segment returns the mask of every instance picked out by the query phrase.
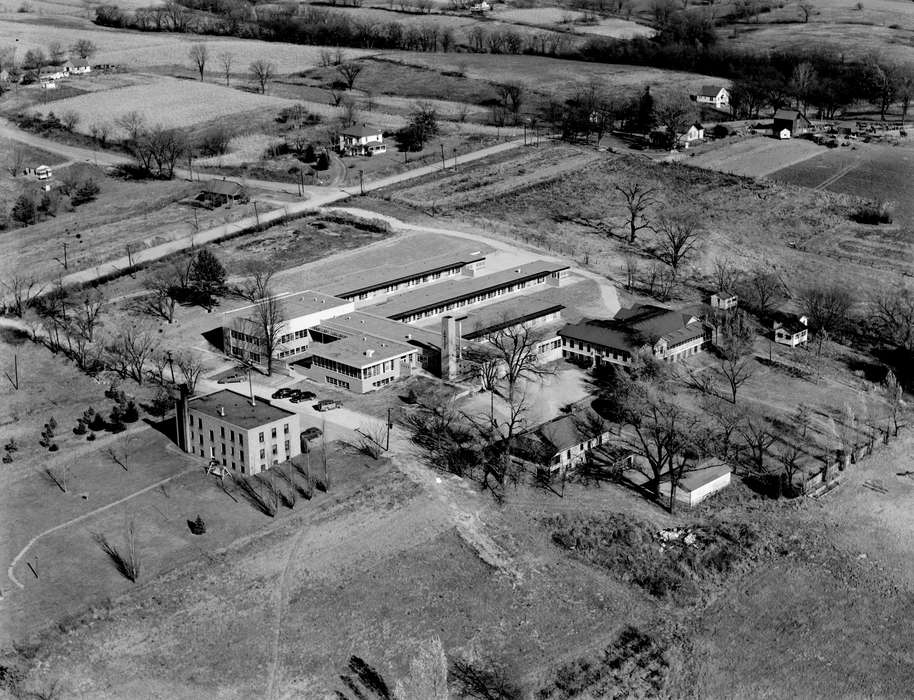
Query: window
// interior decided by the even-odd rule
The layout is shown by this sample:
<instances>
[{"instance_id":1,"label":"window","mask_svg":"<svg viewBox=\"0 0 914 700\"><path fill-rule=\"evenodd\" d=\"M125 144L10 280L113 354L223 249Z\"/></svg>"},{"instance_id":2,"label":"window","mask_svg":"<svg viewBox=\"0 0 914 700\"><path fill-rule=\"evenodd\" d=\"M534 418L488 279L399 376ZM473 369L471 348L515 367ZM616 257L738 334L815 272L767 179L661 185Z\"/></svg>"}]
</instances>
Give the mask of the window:
<instances>
[{"instance_id":1,"label":"window","mask_svg":"<svg viewBox=\"0 0 914 700\"><path fill-rule=\"evenodd\" d=\"M231 447L230 453L234 458L235 452L235 448L233 447Z\"/></svg>"},{"instance_id":2,"label":"window","mask_svg":"<svg viewBox=\"0 0 914 700\"><path fill-rule=\"evenodd\" d=\"M222 444L221 447L221 452L224 456L226 453L226 448L225 444Z\"/></svg>"},{"instance_id":3,"label":"window","mask_svg":"<svg viewBox=\"0 0 914 700\"><path fill-rule=\"evenodd\" d=\"M193 416L190 416L189 419L189 423L191 427L193 427L194 421Z\"/></svg>"},{"instance_id":4,"label":"window","mask_svg":"<svg viewBox=\"0 0 914 700\"><path fill-rule=\"evenodd\" d=\"M226 466L227 463L225 458L222 458L222 465L225 466Z\"/></svg>"},{"instance_id":5,"label":"window","mask_svg":"<svg viewBox=\"0 0 914 700\"><path fill-rule=\"evenodd\" d=\"M209 431L210 441L213 442L214 442L214 431L212 430Z\"/></svg>"},{"instance_id":6,"label":"window","mask_svg":"<svg viewBox=\"0 0 914 700\"><path fill-rule=\"evenodd\" d=\"M235 438L235 434L233 430L231 431L230 432L230 441L233 442L234 442Z\"/></svg>"},{"instance_id":7,"label":"window","mask_svg":"<svg viewBox=\"0 0 914 700\"><path fill-rule=\"evenodd\" d=\"M260 443L264 443L265 441L264 432L260 432L259 435L259 441Z\"/></svg>"},{"instance_id":8,"label":"window","mask_svg":"<svg viewBox=\"0 0 914 700\"><path fill-rule=\"evenodd\" d=\"M239 456L239 458L243 463L244 459L244 452L245 451L241 450Z\"/></svg>"},{"instance_id":9,"label":"window","mask_svg":"<svg viewBox=\"0 0 914 700\"><path fill-rule=\"evenodd\" d=\"M278 448L276 444L272 445L272 450L271 450L273 455L277 455L278 453Z\"/></svg>"},{"instance_id":10,"label":"window","mask_svg":"<svg viewBox=\"0 0 914 700\"><path fill-rule=\"evenodd\" d=\"M290 450L290 442L289 440L285 440L284 443L284 448L287 454Z\"/></svg>"},{"instance_id":11,"label":"window","mask_svg":"<svg viewBox=\"0 0 914 700\"><path fill-rule=\"evenodd\" d=\"M263 449L260 449L260 458L263 459L265 458L265 449L261 448Z\"/></svg>"},{"instance_id":12,"label":"window","mask_svg":"<svg viewBox=\"0 0 914 700\"><path fill-rule=\"evenodd\" d=\"M284 434L289 434L290 430L290 427L288 423L287 423L283 425L284 429Z\"/></svg>"},{"instance_id":13,"label":"window","mask_svg":"<svg viewBox=\"0 0 914 700\"><path fill-rule=\"evenodd\" d=\"M220 429L220 436L223 440L225 437L225 430L224 426L221 426Z\"/></svg>"},{"instance_id":14,"label":"window","mask_svg":"<svg viewBox=\"0 0 914 700\"><path fill-rule=\"evenodd\" d=\"M271 438L274 439L277 437L277 431L276 427L272 427L274 428L271 428Z\"/></svg>"},{"instance_id":15,"label":"window","mask_svg":"<svg viewBox=\"0 0 914 700\"><path fill-rule=\"evenodd\" d=\"M203 457L204 455L204 451L201 447L200 452L200 456Z\"/></svg>"},{"instance_id":16,"label":"window","mask_svg":"<svg viewBox=\"0 0 914 700\"><path fill-rule=\"evenodd\" d=\"M199 444L202 445L203 445L203 436L202 432L199 436Z\"/></svg>"}]
</instances>

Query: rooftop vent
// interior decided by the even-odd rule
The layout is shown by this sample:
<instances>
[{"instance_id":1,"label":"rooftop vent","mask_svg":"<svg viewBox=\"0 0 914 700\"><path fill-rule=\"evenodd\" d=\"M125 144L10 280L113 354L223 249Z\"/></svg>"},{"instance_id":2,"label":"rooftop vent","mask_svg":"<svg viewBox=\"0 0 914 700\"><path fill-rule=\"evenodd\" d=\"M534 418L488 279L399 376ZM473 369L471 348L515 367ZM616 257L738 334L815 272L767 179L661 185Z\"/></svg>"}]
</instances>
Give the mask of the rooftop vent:
<instances>
[{"instance_id":1,"label":"rooftop vent","mask_svg":"<svg viewBox=\"0 0 914 700\"><path fill-rule=\"evenodd\" d=\"M368 349L364 351L364 355L367 357L371 358L374 354L374 350L372 349Z\"/></svg>"},{"instance_id":2,"label":"rooftop vent","mask_svg":"<svg viewBox=\"0 0 914 700\"><path fill-rule=\"evenodd\" d=\"M218 410L218 414L222 417L226 416L225 415L225 410L223 406L219 406Z\"/></svg>"},{"instance_id":3,"label":"rooftop vent","mask_svg":"<svg viewBox=\"0 0 914 700\"><path fill-rule=\"evenodd\" d=\"M412 339L412 335L411 333L407 333L405 337L407 340L411 340Z\"/></svg>"}]
</instances>

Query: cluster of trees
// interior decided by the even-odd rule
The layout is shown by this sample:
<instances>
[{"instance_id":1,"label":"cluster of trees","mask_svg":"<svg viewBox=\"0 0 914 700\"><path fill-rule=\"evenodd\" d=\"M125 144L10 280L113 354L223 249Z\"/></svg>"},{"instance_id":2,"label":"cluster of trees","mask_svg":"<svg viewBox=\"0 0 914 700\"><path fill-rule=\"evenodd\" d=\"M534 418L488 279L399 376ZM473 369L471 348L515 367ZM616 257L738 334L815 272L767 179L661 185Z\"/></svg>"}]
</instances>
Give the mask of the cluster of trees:
<instances>
[{"instance_id":1,"label":"cluster of trees","mask_svg":"<svg viewBox=\"0 0 914 700\"><path fill-rule=\"evenodd\" d=\"M59 42L52 42L47 46L47 50L37 47L27 50L20 61L16 62L16 51L14 46L6 46L0 47L0 69L5 69L14 74L19 70L30 71L37 70L45 66L62 64L69 57L76 57L88 60L97 53L97 46L89 39L78 39L68 49Z\"/></svg>"},{"instance_id":2,"label":"cluster of trees","mask_svg":"<svg viewBox=\"0 0 914 700\"><path fill-rule=\"evenodd\" d=\"M410 115L408 123L398 132L396 137L401 149L407 151L421 151L429 140L439 133L439 121L437 111L431 103L421 102L415 106Z\"/></svg>"},{"instance_id":3,"label":"cluster of trees","mask_svg":"<svg viewBox=\"0 0 914 700\"><path fill-rule=\"evenodd\" d=\"M452 28L431 21L416 25L405 26L398 22L377 23L356 19L352 15L323 8L282 5L261 8L254 14L247 4L188 0L184 5L172 2L156 7L138 9L131 13L123 11L115 5L103 5L96 8L94 23L104 26L122 27L146 31L167 31L230 36L314 45L435 52L453 50L457 45L457 39ZM555 32L521 33L511 29L489 29L474 25L467 34L466 49L479 53L561 55L569 52L573 45L566 34Z\"/></svg>"},{"instance_id":4,"label":"cluster of trees","mask_svg":"<svg viewBox=\"0 0 914 700\"><path fill-rule=\"evenodd\" d=\"M142 301L142 308L148 314L162 319L169 323L173 323L176 306L180 303L195 303L211 309L215 304L215 298L226 292L226 272L222 264L212 252L204 247L195 254L184 256L169 264L165 264L147 276L146 287L149 293Z\"/></svg>"},{"instance_id":5,"label":"cluster of trees","mask_svg":"<svg viewBox=\"0 0 914 700\"><path fill-rule=\"evenodd\" d=\"M42 192L40 198L35 198L31 193L25 193L17 197L9 213L10 220L18 226L29 226L45 218L54 216L66 197L71 209L93 201L101 191L98 185L92 178L77 182L70 178L61 181L61 187L47 192Z\"/></svg>"}]
</instances>

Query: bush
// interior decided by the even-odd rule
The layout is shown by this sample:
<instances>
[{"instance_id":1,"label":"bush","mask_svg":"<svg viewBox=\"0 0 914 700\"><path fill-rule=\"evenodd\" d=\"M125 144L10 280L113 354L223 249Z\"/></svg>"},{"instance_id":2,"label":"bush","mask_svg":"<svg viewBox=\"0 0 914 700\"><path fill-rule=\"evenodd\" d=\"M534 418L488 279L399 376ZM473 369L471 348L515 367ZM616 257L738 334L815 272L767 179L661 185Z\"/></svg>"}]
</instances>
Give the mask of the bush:
<instances>
[{"instance_id":1,"label":"bush","mask_svg":"<svg viewBox=\"0 0 914 700\"><path fill-rule=\"evenodd\" d=\"M71 197L71 204L75 207L95 200L100 191L99 187L91 178L77 187L74 193Z\"/></svg>"},{"instance_id":2,"label":"bush","mask_svg":"<svg viewBox=\"0 0 914 700\"><path fill-rule=\"evenodd\" d=\"M87 433L87 427L85 421L81 418L77 420L77 423L72 432L77 435L82 435Z\"/></svg>"},{"instance_id":3,"label":"bush","mask_svg":"<svg viewBox=\"0 0 914 700\"><path fill-rule=\"evenodd\" d=\"M203 156L216 156L223 155L227 152L230 141L232 137L229 131L223 127L217 126L206 131L202 137L198 145L198 149Z\"/></svg>"},{"instance_id":4,"label":"bush","mask_svg":"<svg viewBox=\"0 0 914 700\"><path fill-rule=\"evenodd\" d=\"M101 431L105 429L107 425L103 417L99 413L94 413L88 426L91 431Z\"/></svg>"},{"instance_id":5,"label":"bush","mask_svg":"<svg viewBox=\"0 0 914 700\"><path fill-rule=\"evenodd\" d=\"M893 207L891 203L883 201L870 200L860 205L851 213L851 219L858 223L870 225L891 224L893 220Z\"/></svg>"},{"instance_id":6,"label":"bush","mask_svg":"<svg viewBox=\"0 0 914 700\"><path fill-rule=\"evenodd\" d=\"M187 520L188 526L192 534L201 535L206 533L206 527L204 522L200 516L198 515L194 521Z\"/></svg>"},{"instance_id":7,"label":"bush","mask_svg":"<svg viewBox=\"0 0 914 700\"><path fill-rule=\"evenodd\" d=\"M10 218L17 223L23 226L27 226L35 223L37 214L35 205L32 199L25 195L20 195L16 200L13 207L10 212Z\"/></svg>"},{"instance_id":8,"label":"bush","mask_svg":"<svg viewBox=\"0 0 914 700\"><path fill-rule=\"evenodd\" d=\"M56 443L52 443L48 448L50 452L55 452L59 450L59 448L57 444Z\"/></svg>"},{"instance_id":9,"label":"bush","mask_svg":"<svg viewBox=\"0 0 914 700\"><path fill-rule=\"evenodd\" d=\"M95 433L89 433L87 437L87 441L92 441L96 440L96 436Z\"/></svg>"},{"instance_id":10,"label":"bush","mask_svg":"<svg viewBox=\"0 0 914 700\"><path fill-rule=\"evenodd\" d=\"M135 423L139 418L139 413L136 405L133 400L129 400L122 411L122 420L126 423Z\"/></svg>"}]
</instances>

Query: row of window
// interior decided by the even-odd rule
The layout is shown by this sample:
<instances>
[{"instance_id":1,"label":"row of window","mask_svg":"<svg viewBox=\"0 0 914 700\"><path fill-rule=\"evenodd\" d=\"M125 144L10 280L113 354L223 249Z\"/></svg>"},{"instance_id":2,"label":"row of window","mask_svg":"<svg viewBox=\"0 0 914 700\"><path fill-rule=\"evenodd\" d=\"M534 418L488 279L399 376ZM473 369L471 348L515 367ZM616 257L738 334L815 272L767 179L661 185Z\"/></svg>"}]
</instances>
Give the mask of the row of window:
<instances>
[{"instance_id":1,"label":"row of window","mask_svg":"<svg viewBox=\"0 0 914 700\"><path fill-rule=\"evenodd\" d=\"M378 293L390 293L398 291L403 284L407 287L416 286L431 281L440 279L443 275L452 276L460 274L462 267L456 267L448 270L437 272L407 280L404 282L390 284L380 289L363 292L357 295L358 300L363 300L371 298Z\"/></svg>"},{"instance_id":2,"label":"row of window","mask_svg":"<svg viewBox=\"0 0 914 700\"><path fill-rule=\"evenodd\" d=\"M561 342L562 347L583 352L593 353L612 357L613 360L626 361L630 358L630 354L626 351L600 346L592 345L583 341L570 340L562 337Z\"/></svg>"},{"instance_id":3,"label":"row of window","mask_svg":"<svg viewBox=\"0 0 914 700\"><path fill-rule=\"evenodd\" d=\"M445 305L410 315L401 319L404 322L408 323L421 319L435 316L454 309L479 303L488 299L521 290L531 286L545 283L548 275L544 275L534 279L483 292L467 299L449 303Z\"/></svg>"},{"instance_id":4,"label":"row of window","mask_svg":"<svg viewBox=\"0 0 914 700\"><path fill-rule=\"evenodd\" d=\"M309 333L307 329L303 329L295 332L282 335L279 339L279 343L285 344L297 339L306 338L308 337Z\"/></svg>"},{"instance_id":5,"label":"row of window","mask_svg":"<svg viewBox=\"0 0 914 700\"><path fill-rule=\"evenodd\" d=\"M346 389L350 388L349 382L343 381L328 375L325 378L327 383L335 386L339 386Z\"/></svg>"},{"instance_id":6,"label":"row of window","mask_svg":"<svg viewBox=\"0 0 914 700\"><path fill-rule=\"evenodd\" d=\"M259 338L231 328L230 334L232 338L249 344L256 347L259 347L261 343L261 339Z\"/></svg>"},{"instance_id":7,"label":"row of window","mask_svg":"<svg viewBox=\"0 0 914 700\"><path fill-rule=\"evenodd\" d=\"M277 353L277 357L281 359L304 353L306 352L309 346L308 343L300 346L292 348L288 350L284 350Z\"/></svg>"}]
</instances>

